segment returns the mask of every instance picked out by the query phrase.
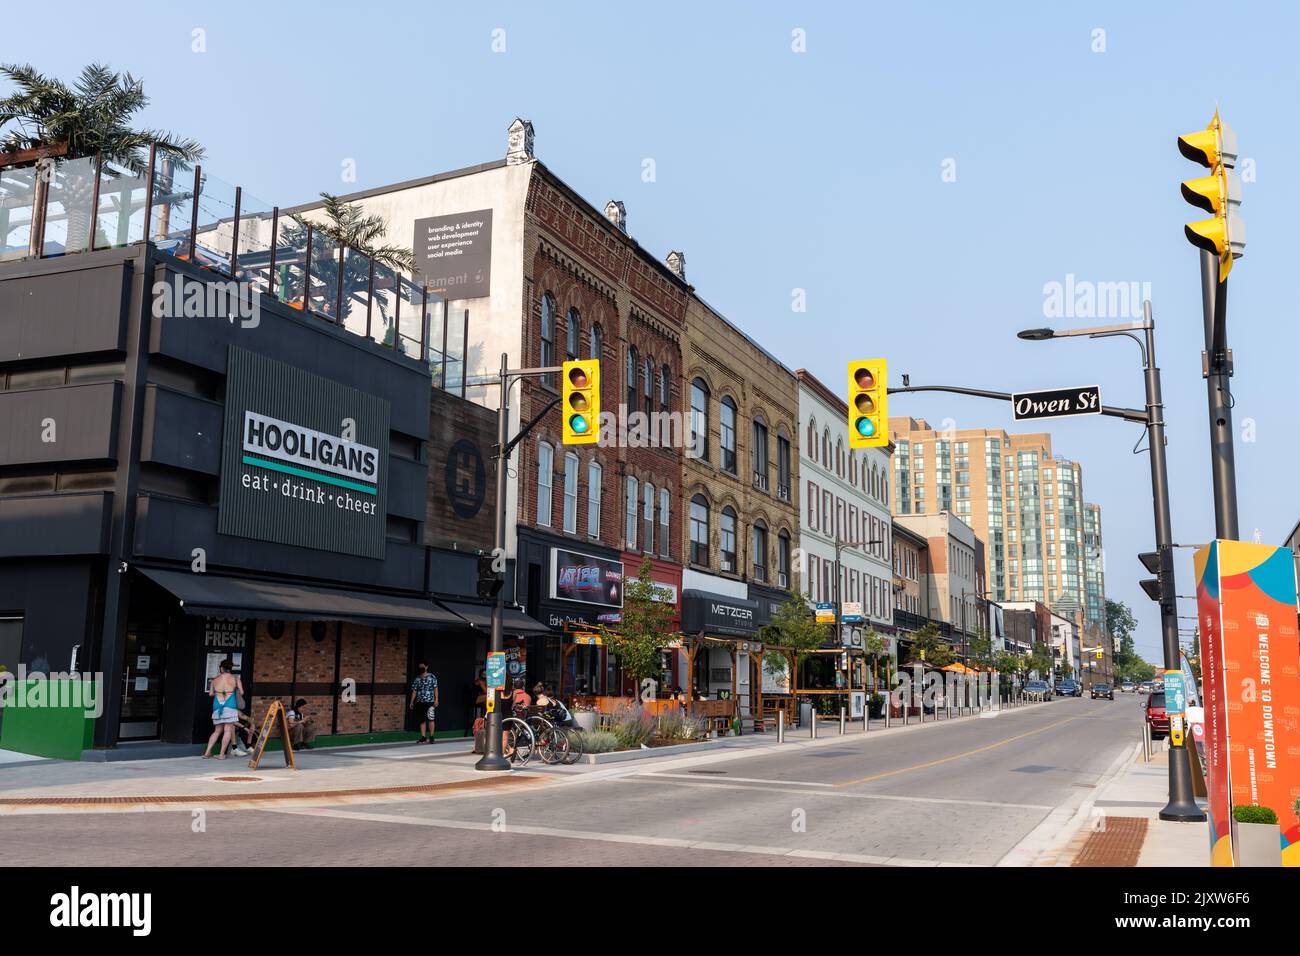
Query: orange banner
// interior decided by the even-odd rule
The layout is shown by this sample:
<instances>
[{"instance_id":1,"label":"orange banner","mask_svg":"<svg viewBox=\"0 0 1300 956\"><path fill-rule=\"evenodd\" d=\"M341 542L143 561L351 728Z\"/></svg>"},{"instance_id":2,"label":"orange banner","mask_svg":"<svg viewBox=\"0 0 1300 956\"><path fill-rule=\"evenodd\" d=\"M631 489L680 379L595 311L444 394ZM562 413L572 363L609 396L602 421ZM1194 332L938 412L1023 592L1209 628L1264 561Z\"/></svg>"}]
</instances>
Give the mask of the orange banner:
<instances>
[{"instance_id":1,"label":"orange banner","mask_svg":"<svg viewBox=\"0 0 1300 956\"><path fill-rule=\"evenodd\" d=\"M1195 552L1205 706L1205 745L1213 866L1240 865L1240 850L1232 845L1232 808L1253 805L1271 808L1278 818L1281 865L1300 866L1300 824L1295 803L1300 796L1300 632L1297 627L1295 558L1289 549L1220 539Z\"/></svg>"}]
</instances>

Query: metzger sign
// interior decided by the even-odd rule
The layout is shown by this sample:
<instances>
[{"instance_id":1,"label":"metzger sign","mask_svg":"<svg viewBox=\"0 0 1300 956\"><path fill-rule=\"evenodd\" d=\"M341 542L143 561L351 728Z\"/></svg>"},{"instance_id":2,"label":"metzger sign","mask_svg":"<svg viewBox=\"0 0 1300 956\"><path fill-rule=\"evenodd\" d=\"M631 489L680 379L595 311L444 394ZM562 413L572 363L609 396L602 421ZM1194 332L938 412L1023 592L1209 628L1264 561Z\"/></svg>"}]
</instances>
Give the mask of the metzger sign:
<instances>
[{"instance_id":1,"label":"metzger sign","mask_svg":"<svg viewBox=\"0 0 1300 956\"><path fill-rule=\"evenodd\" d=\"M373 558L384 558L386 535L385 485L388 460L389 406L388 401L234 346L229 353L218 530L224 534Z\"/></svg>"}]
</instances>

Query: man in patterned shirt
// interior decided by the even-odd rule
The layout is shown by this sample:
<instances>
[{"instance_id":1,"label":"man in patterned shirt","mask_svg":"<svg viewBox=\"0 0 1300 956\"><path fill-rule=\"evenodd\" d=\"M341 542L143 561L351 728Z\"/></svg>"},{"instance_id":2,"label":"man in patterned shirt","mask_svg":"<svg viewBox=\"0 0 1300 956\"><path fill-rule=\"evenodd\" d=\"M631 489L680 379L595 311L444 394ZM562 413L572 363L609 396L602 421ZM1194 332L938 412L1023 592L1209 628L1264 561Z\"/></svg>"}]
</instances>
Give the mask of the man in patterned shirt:
<instances>
[{"instance_id":1,"label":"man in patterned shirt","mask_svg":"<svg viewBox=\"0 0 1300 956\"><path fill-rule=\"evenodd\" d=\"M439 694L437 677L429 672L427 664L423 662L418 664L418 674L412 684L410 694L410 707L417 712L421 735L417 743L433 743L435 727L435 710L437 706Z\"/></svg>"}]
</instances>

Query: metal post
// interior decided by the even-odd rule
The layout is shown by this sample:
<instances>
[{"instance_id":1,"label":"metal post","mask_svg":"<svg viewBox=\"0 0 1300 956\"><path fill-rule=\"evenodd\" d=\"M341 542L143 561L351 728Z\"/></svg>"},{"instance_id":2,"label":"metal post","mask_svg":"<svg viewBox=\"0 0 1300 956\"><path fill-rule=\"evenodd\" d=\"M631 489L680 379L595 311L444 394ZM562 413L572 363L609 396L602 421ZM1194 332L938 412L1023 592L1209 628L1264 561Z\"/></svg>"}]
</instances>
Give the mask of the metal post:
<instances>
[{"instance_id":1,"label":"metal post","mask_svg":"<svg viewBox=\"0 0 1300 956\"><path fill-rule=\"evenodd\" d=\"M777 734L777 738L778 744L785 742L785 715L784 708L778 709Z\"/></svg>"},{"instance_id":2,"label":"metal post","mask_svg":"<svg viewBox=\"0 0 1300 956\"><path fill-rule=\"evenodd\" d=\"M233 278L237 276L238 247L242 197L242 187L236 185L234 207L234 215L232 225L232 246L230 258L230 273Z\"/></svg>"},{"instance_id":3,"label":"metal post","mask_svg":"<svg viewBox=\"0 0 1300 956\"><path fill-rule=\"evenodd\" d=\"M394 270L395 303L392 344L392 350L397 351L399 347L402 293L401 284L401 273ZM503 376L503 389L508 387L508 380Z\"/></svg>"},{"instance_id":4,"label":"metal post","mask_svg":"<svg viewBox=\"0 0 1300 956\"><path fill-rule=\"evenodd\" d=\"M143 238L146 242L150 241L150 234L153 204L154 178L154 171L156 155L156 143L150 143L148 158L149 167L147 172L145 184L146 194L143 225L144 231ZM124 208L123 213L127 212Z\"/></svg>"},{"instance_id":5,"label":"metal post","mask_svg":"<svg viewBox=\"0 0 1300 956\"><path fill-rule=\"evenodd\" d=\"M309 311L310 295L311 267L312 247L313 231L311 222L306 223L305 237L306 243L303 282L303 293L302 308L304 312Z\"/></svg>"},{"instance_id":6,"label":"metal post","mask_svg":"<svg viewBox=\"0 0 1300 956\"><path fill-rule=\"evenodd\" d=\"M499 385L500 391L497 428L496 469L496 508L494 532L494 555L504 555L506 546L506 507L509 430L509 402L508 353L502 353ZM501 722L502 716L495 704L487 715L484 754L474 768L481 771L505 771L510 769L510 763L502 756ZM505 590L503 586L496 596L492 611L489 653L504 653L503 625ZM496 695L496 688L490 688L489 693Z\"/></svg>"},{"instance_id":7,"label":"metal post","mask_svg":"<svg viewBox=\"0 0 1300 956\"><path fill-rule=\"evenodd\" d=\"M1215 254L1201 250L1201 276L1205 345L1205 376L1207 384L1209 419L1209 430L1216 528L1216 538L1234 540L1239 538L1230 380L1232 365L1226 339L1226 317L1227 281L1219 282L1219 261Z\"/></svg>"},{"instance_id":8,"label":"metal post","mask_svg":"<svg viewBox=\"0 0 1300 956\"><path fill-rule=\"evenodd\" d=\"M202 181L200 164L196 164L194 171L194 183L192 197L191 222L189 236L189 261L194 262L196 254L197 232L199 209L199 200Z\"/></svg>"},{"instance_id":9,"label":"metal post","mask_svg":"<svg viewBox=\"0 0 1300 956\"><path fill-rule=\"evenodd\" d=\"M343 325L344 272L346 247L345 243L340 243L338 254L338 270L336 278L335 323L339 325Z\"/></svg>"},{"instance_id":10,"label":"metal post","mask_svg":"<svg viewBox=\"0 0 1300 956\"><path fill-rule=\"evenodd\" d=\"M463 313L464 320L461 358L460 393L462 399L466 398L468 374L467 373L467 356L469 332L469 310L465 309Z\"/></svg>"},{"instance_id":11,"label":"metal post","mask_svg":"<svg viewBox=\"0 0 1300 956\"><path fill-rule=\"evenodd\" d=\"M92 199L89 226L89 237L86 251L93 252L95 248L95 238L98 221L98 209L100 198L100 184L102 173L102 153L97 153L94 162L94 179L92 191Z\"/></svg>"},{"instance_id":12,"label":"metal post","mask_svg":"<svg viewBox=\"0 0 1300 956\"><path fill-rule=\"evenodd\" d=\"M818 717L814 706L810 711L810 739L817 739L817 729Z\"/></svg>"},{"instance_id":13,"label":"metal post","mask_svg":"<svg viewBox=\"0 0 1300 956\"><path fill-rule=\"evenodd\" d=\"M366 319L366 338L372 338L372 322L374 279L374 261L371 257L368 261L367 296Z\"/></svg>"},{"instance_id":14,"label":"metal post","mask_svg":"<svg viewBox=\"0 0 1300 956\"><path fill-rule=\"evenodd\" d=\"M1172 537L1160 372L1156 362L1151 304L1148 300L1144 305L1146 352L1145 372L1148 438L1153 493L1156 541L1158 551L1164 552L1172 548ZM1196 823L1206 819L1205 813L1196 805L1192 788L1189 756L1185 745L1171 748L1169 755L1169 802L1159 813L1160 819ZM1176 592L1171 562L1167 588L1171 599L1160 606L1165 670L1180 668L1176 603L1171 598ZM1235 489L1224 489L1223 502L1231 501L1231 535L1236 538ZM1219 515L1220 489L1216 472L1216 521L1221 535L1229 529L1221 522L1228 517L1227 511ZM1229 423L1227 448L1229 457L1225 473L1231 478L1231 432Z\"/></svg>"},{"instance_id":15,"label":"metal post","mask_svg":"<svg viewBox=\"0 0 1300 956\"><path fill-rule=\"evenodd\" d=\"M840 710L839 731L840 735L844 735L846 728L845 706L841 705Z\"/></svg>"},{"instance_id":16,"label":"metal post","mask_svg":"<svg viewBox=\"0 0 1300 956\"><path fill-rule=\"evenodd\" d=\"M420 327L420 359L422 364L427 364L428 358L427 350L428 348L428 287L426 283L422 288L421 320Z\"/></svg>"},{"instance_id":17,"label":"metal post","mask_svg":"<svg viewBox=\"0 0 1300 956\"><path fill-rule=\"evenodd\" d=\"M276 284L276 265L278 237L279 206L274 206L272 213L272 217L268 274L268 296L274 299Z\"/></svg>"}]
</instances>

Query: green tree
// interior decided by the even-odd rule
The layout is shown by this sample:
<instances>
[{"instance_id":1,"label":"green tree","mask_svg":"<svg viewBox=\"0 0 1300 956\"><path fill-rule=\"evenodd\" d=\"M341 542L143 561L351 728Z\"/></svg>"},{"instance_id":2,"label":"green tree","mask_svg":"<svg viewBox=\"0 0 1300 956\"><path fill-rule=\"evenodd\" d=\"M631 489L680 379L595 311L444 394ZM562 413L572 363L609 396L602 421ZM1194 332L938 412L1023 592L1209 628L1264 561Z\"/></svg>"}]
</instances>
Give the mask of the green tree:
<instances>
[{"instance_id":1,"label":"green tree","mask_svg":"<svg viewBox=\"0 0 1300 956\"><path fill-rule=\"evenodd\" d=\"M933 622L928 622L913 633L910 655L911 661L923 661L935 667L941 668L951 664L955 657L951 644L942 639L938 626Z\"/></svg>"},{"instance_id":2,"label":"green tree","mask_svg":"<svg viewBox=\"0 0 1300 956\"><path fill-rule=\"evenodd\" d=\"M32 65L0 64L0 77L10 82L14 90L0 100L0 149L7 151L48 148L64 148L63 158L40 160L43 169L98 154L140 176L145 172L149 147L183 165L202 159L203 151L197 142L160 130L135 128L131 118L149 104L141 81L128 73L118 74L105 65L96 63L84 67L72 86L38 72ZM90 208L94 176L67 176L60 184L68 214L66 247L87 248ZM37 217L44 214L51 175L38 176L35 197ZM32 240L35 244L39 229L32 228Z\"/></svg>"},{"instance_id":3,"label":"green tree","mask_svg":"<svg viewBox=\"0 0 1300 956\"><path fill-rule=\"evenodd\" d=\"M1052 655L1049 649L1040 644L1035 646L1025 661L1026 672L1036 671L1042 680L1050 680L1054 663Z\"/></svg>"},{"instance_id":4,"label":"green tree","mask_svg":"<svg viewBox=\"0 0 1300 956\"><path fill-rule=\"evenodd\" d=\"M652 581L652 561L645 559L639 569L636 580L625 586L621 621L617 629L601 626L604 643L611 652L617 655L624 674L639 688L641 681L648 677L658 677L660 673L660 650L671 638L671 623L674 612L673 605L667 600L671 592Z\"/></svg>"},{"instance_id":5,"label":"green tree","mask_svg":"<svg viewBox=\"0 0 1300 956\"><path fill-rule=\"evenodd\" d=\"M770 623L760 629L759 636L765 645L774 645L773 649L765 651L765 667L770 663L770 672L777 673L789 666L792 682L797 681L798 668L801 656L820 647L829 639L830 633L828 625L818 623L812 610L801 596L793 595L778 608ZM787 660L787 651L791 658Z\"/></svg>"}]
</instances>

